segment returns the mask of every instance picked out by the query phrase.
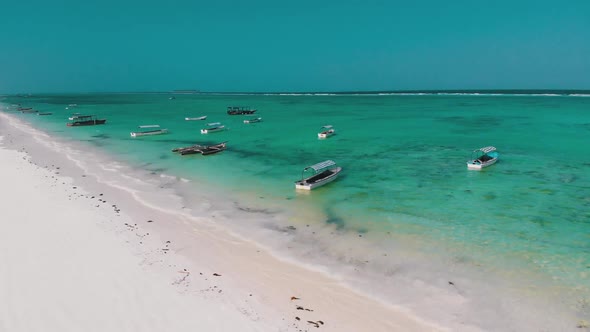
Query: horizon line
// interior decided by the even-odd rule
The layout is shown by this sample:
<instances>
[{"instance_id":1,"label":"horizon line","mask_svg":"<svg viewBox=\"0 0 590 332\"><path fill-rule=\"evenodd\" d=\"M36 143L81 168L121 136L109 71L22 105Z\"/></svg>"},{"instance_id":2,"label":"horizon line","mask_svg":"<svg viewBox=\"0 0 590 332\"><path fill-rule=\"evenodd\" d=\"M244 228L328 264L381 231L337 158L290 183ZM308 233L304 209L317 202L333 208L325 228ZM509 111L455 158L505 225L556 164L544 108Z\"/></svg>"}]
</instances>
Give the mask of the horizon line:
<instances>
[{"instance_id":1,"label":"horizon line","mask_svg":"<svg viewBox=\"0 0 590 332\"><path fill-rule=\"evenodd\" d=\"M65 94L225 94L229 95L234 94L254 95L261 94L355 94L384 94L423 93L495 93L526 94L543 92L564 93L590 93L590 89L549 89L545 88L541 89L471 89L426 89L422 90L418 89L402 90L348 90L332 91L328 90L308 91L203 91L196 89L181 89L157 91L109 91L61 92L13 93L0 93L0 96L23 96L42 95Z\"/></svg>"}]
</instances>

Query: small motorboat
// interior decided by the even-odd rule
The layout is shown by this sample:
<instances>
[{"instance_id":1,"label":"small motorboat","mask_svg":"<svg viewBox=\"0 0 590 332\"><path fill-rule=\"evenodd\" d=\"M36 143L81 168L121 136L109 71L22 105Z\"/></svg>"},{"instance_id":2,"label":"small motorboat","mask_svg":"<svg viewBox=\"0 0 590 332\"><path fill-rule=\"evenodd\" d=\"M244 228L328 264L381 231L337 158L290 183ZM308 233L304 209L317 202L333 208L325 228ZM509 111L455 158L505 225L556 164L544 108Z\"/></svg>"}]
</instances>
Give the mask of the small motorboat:
<instances>
[{"instance_id":1,"label":"small motorboat","mask_svg":"<svg viewBox=\"0 0 590 332\"><path fill-rule=\"evenodd\" d=\"M324 139L329 137L335 134L335 130L332 125L325 125L320 128L320 132L318 134L318 138L320 139Z\"/></svg>"},{"instance_id":2,"label":"small motorboat","mask_svg":"<svg viewBox=\"0 0 590 332\"><path fill-rule=\"evenodd\" d=\"M46 116L51 115L54 113L48 112L40 112L36 114L39 116Z\"/></svg>"},{"instance_id":3,"label":"small motorboat","mask_svg":"<svg viewBox=\"0 0 590 332\"><path fill-rule=\"evenodd\" d=\"M207 116L202 116L200 117L185 117L185 120L188 121L197 121L206 120Z\"/></svg>"},{"instance_id":4,"label":"small motorboat","mask_svg":"<svg viewBox=\"0 0 590 332\"><path fill-rule=\"evenodd\" d=\"M467 161L467 166L468 170L480 170L491 165L495 164L499 158L499 154L496 148L492 146L487 146L489 147L484 147L473 151L472 153L471 160Z\"/></svg>"},{"instance_id":5,"label":"small motorboat","mask_svg":"<svg viewBox=\"0 0 590 332\"><path fill-rule=\"evenodd\" d=\"M257 118L252 118L244 120L243 122L246 124L257 123L262 121L262 118L260 117L255 117Z\"/></svg>"},{"instance_id":6,"label":"small motorboat","mask_svg":"<svg viewBox=\"0 0 590 332\"><path fill-rule=\"evenodd\" d=\"M334 161L330 160L327 160L320 163L306 167L302 170L302 179L295 182L296 189L311 190L318 187L322 186L333 181L337 178L339 173L342 171L342 167L338 167ZM311 171L312 175L306 178L304 176L307 171Z\"/></svg>"},{"instance_id":7,"label":"small motorboat","mask_svg":"<svg viewBox=\"0 0 590 332\"><path fill-rule=\"evenodd\" d=\"M142 125L138 127L145 130L143 130L136 132L132 132L130 133L131 137L149 136L156 135L167 134L169 130L165 129L160 129L160 125Z\"/></svg>"},{"instance_id":8,"label":"small motorboat","mask_svg":"<svg viewBox=\"0 0 590 332\"><path fill-rule=\"evenodd\" d=\"M208 123L206 128L201 129L201 134L206 134L218 132L225 130L225 126L218 122L213 122L215 123Z\"/></svg>"}]
</instances>

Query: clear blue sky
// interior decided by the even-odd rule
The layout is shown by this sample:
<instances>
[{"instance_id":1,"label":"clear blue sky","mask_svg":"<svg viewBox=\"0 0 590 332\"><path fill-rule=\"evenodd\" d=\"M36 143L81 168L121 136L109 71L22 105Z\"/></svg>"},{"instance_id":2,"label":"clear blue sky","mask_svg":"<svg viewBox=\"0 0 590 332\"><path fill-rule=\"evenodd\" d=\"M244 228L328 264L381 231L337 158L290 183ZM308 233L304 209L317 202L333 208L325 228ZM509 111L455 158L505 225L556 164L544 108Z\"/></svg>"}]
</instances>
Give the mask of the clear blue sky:
<instances>
[{"instance_id":1,"label":"clear blue sky","mask_svg":"<svg viewBox=\"0 0 590 332\"><path fill-rule=\"evenodd\" d=\"M590 0L549 1L438 1L346 1L255 1L176 1L130 0L64 1L31 0L27 1L3 1L0 22L0 93L29 92L156 91L179 89L199 89L203 91L323 91L433 89L480 89L521 88L590 89Z\"/></svg>"}]
</instances>

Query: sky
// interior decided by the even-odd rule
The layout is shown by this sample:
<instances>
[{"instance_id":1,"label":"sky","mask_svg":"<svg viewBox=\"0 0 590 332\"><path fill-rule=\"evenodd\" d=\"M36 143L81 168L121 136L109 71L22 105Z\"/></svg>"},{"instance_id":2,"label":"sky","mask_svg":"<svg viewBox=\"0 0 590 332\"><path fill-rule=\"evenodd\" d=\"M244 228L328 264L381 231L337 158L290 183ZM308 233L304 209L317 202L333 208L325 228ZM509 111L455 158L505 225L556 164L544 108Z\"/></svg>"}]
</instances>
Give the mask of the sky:
<instances>
[{"instance_id":1,"label":"sky","mask_svg":"<svg viewBox=\"0 0 590 332\"><path fill-rule=\"evenodd\" d=\"M151 0L51 1L41 0L13 1L3 0L0 13L0 93L167 91L183 89L236 92L285 91L355 91L463 89L590 89L590 0L549 1L545 0L449 1L430 0L404 1L341 0L309 1L232 1L226 0L204 1Z\"/></svg>"}]
</instances>

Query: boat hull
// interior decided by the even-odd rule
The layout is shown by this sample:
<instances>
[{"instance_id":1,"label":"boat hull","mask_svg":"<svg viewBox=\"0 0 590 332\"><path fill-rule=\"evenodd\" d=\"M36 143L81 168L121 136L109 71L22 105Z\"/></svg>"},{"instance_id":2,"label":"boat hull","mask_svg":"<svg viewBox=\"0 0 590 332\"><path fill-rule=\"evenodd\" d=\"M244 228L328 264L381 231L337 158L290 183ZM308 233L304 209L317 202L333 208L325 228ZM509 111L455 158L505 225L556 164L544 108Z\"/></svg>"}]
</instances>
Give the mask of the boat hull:
<instances>
[{"instance_id":1,"label":"boat hull","mask_svg":"<svg viewBox=\"0 0 590 332\"><path fill-rule=\"evenodd\" d=\"M262 118L255 118L257 119L252 119L242 121L246 124L257 123L262 121Z\"/></svg>"},{"instance_id":2,"label":"boat hull","mask_svg":"<svg viewBox=\"0 0 590 332\"><path fill-rule=\"evenodd\" d=\"M82 121L70 123L67 123L67 126L71 127L82 126L86 126L101 125L106 123L106 119L102 119L100 120L96 120Z\"/></svg>"},{"instance_id":3,"label":"boat hull","mask_svg":"<svg viewBox=\"0 0 590 332\"><path fill-rule=\"evenodd\" d=\"M319 133L318 134L318 138L321 139L325 139L335 134L335 130L333 129Z\"/></svg>"},{"instance_id":4,"label":"boat hull","mask_svg":"<svg viewBox=\"0 0 590 332\"><path fill-rule=\"evenodd\" d=\"M480 170L494 164L498 161L498 158L495 158L488 161L484 162L483 163L475 160L472 160L467 162L467 166L468 170Z\"/></svg>"},{"instance_id":5,"label":"boat hull","mask_svg":"<svg viewBox=\"0 0 590 332\"><path fill-rule=\"evenodd\" d=\"M201 129L201 134L207 134L211 133L220 132L224 130L226 128L222 127L217 127L219 128L215 128Z\"/></svg>"},{"instance_id":6,"label":"boat hull","mask_svg":"<svg viewBox=\"0 0 590 332\"><path fill-rule=\"evenodd\" d=\"M132 132L130 133L131 137L135 137L148 136L159 135L166 134L169 132L165 129L161 129L163 130L152 131L140 132Z\"/></svg>"},{"instance_id":7,"label":"boat hull","mask_svg":"<svg viewBox=\"0 0 590 332\"><path fill-rule=\"evenodd\" d=\"M311 183L308 182L309 178L298 181L295 182L295 188L299 190L312 190L319 187L323 186L337 179L338 176L342 169L341 167L338 167L329 171L333 173L331 175L327 176L319 181L318 181Z\"/></svg>"},{"instance_id":8,"label":"boat hull","mask_svg":"<svg viewBox=\"0 0 590 332\"><path fill-rule=\"evenodd\" d=\"M185 120L188 121L197 121L206 120L207 116L201 116L203 117L198 117L194 118L186 117Z\"/></svg>"}]
</instances>

